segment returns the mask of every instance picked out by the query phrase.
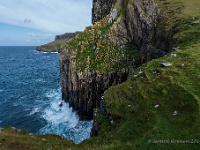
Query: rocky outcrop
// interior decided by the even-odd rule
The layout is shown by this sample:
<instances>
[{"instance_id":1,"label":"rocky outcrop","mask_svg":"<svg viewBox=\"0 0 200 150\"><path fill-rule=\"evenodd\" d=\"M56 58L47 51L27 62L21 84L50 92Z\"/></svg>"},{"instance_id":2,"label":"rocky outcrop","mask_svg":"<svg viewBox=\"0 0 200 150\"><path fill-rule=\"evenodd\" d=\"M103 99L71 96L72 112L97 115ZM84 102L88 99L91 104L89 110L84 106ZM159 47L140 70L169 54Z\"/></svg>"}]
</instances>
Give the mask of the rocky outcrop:
<instances>
[{"instance_id":1,"label":"rocky outcrop","mask_svg":"<svg viewBox=\"0 0 200 150\"><path fill-rule=\"evenodd\" d=\"M125 81L131 72L142 63L152 59L160 57L171 51L173 43L172 42L172 34L167 32L164 27L160 23L162 19L161 15L156 5L153 0L118 0L112 1L94 0L93 6L93 18L92 18L94 25L85 29L85 31L74 39L69 41L67 45L62 48L60 62L61 73L62 93L63 99L71 105L78 113L82 119L92 119L93 115L93 108L99 108L102 112L102 96L105 90L112 86Z\"/></svg>"},{"instance_id":2,"label":"rocky outcrop","mask_svg":"<svg viewBox=\"0 0 200 150\"><path fill-rule=\"evenodd\" d=\"M48 53L52 52L56 52L60 53L60 44L56 45L56 42L52 42L44 45L38 46L36 48L37 51L46 52L50 52Z\"/></svg>"},{"instance_id":3,"label":"rocky outcrop","mask_svg":"<svg viewBox=\"0 0 200 150\"><path fill-rule=\"evenodd\" d=\"M65 101L69 103L70 106L74 108L82 119L92 119L93 117L93 109L101 105L102 106L102 102L100 101L104 99L102 96L105 90L106 90L111 86L121 83L127 79L128 71L121 74L115 73L117 72L111 73L99 74L94 71L92 72L85 72L84 74L80 74L77 70L76 65L74 62L70 62L70 53L69 49L65 49L65 52L66 56L64 60L61 60L60 66L61 72L60 71L61 76L62 92L62 97ZM105 112L102 107L102 109L101 110Z\"/></svg>"},{"instance_id":4,"label":"rocky outcrop","mask_svg":"<svg viewBox=\"0 0 200 150\"><path fill-rule=\"evenodd\" d=\"M65 43L76 36L77 35L81 33L82 32L78 31L74 33L67 33L60 35L58 35L56 36L54 41L44 45L38 46L36 48L37 51L50 52L60 52L60 46L64 43Z\"/></svg>"},{"instance_id":5,"label":"rocky outcrop","mask_svg":"<svg viewBox=\"0 0 200 150\"><path fill-rule=\"evenodd\" d=\"M68 40L75 37L77 35L81 33L81 31L78 31L74 33L66 33L61 35L57 35L55 38L55 41L62 40Z\"/></svg>"},{"instance_id":6,"label":"rocky outcrop","mask_svg":"<svg viewBox=\"0 0 200 150\"><path fill-rule=\"evenodd\" d=\"M127 4L126 17L125 22L127 30L131 38L131 43L137 46L137 49L139 49L141 61L141 63L143 63L149 60L161 57L172 50L173 42L172 38L173 34L165 30L165 28L163 24L161 24L162 16L153 0L132 0Z\"/></svg>"},{"instance_id":7,"label":"rocky outcrop","mask_svg":"<svg viewBox=\"0 0 200 150\"><path fill-rule=\"evenodd\" d=\"M117 0L93 0L93 4L92 15L92 22L93 24L98 21L102 19L107 16L110 12L113 5L116 1Z\"/></svg>"}]
</instances>

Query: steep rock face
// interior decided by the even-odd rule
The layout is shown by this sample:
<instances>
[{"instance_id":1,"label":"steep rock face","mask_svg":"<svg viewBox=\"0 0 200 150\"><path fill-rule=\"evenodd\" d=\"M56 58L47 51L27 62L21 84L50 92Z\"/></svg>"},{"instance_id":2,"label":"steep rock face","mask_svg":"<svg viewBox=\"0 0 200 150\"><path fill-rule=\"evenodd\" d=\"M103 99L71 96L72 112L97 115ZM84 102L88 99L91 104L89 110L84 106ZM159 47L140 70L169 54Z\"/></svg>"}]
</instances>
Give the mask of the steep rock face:
<instances>
[{"instance_id":1,"label":"steep rock face","mask_svg":"<svg viewBox=\"0 0 200 150\"><path fill-rule=\"evenodd\" d=\"M92 15L92 22L93 24L98 21L102 19L107 15L109 14L111 9L113 5L116 1L117 0L93 0L93 4Z\"/></svg>"},{"instance_id":2,"label":"steep rock face","mask_svg":"<svg viewBox=\"0 0 200 150\"><path fill-rule=\"evenodd\" d=\"M95 72L85 72L84 74L80 74L77 70L75 62L70 62L70 51L67 49L65 49L65 59L60 62L61 75L62 93L62 97L65 101L69 103L71 107L73 107L78 113L82 120L83 119L92 119L93 117L93 110L94 108L102 106L103 107L102 103L103 98L102 96L105 90L107 90L110 86L115 85L121 83L127 79L127 76L128 72L124 72L123 74L111 73L99 74L94 71ZM107 114L103 108L101 110L103 114Z\"/></svg>"},{"instance_id":3,"label":"steep rock face","mask_svg":"<svg viewBox=\"0 0 200 150\"><path fill-rule=\"evenodd\" d=\"M170 32L165 31L165 27L160 27L164 24L160 24L160 23L162 19L161 14L160 14L156 4L151 0L130 0L127 6L125 23L127 28L127 30L131 38L131 43L132 43L137 46L137 47L140 51L141 63L145 62L149 60L163 56L167 53L171 51L173 45L172 40L172 36Z\"/></svg>"},{"instance_id":4,"label":"steep rock face","mask_svg":"<svg viewBox=\"0 0 200 150\"><path fill-rule=\"evenodd\" d=\"M172 44L172 34L165 32L164 27L160 26L159 24L162 18L155 3L151 0L123 0L109 1L109 4L103 0L94 1L93 16L93 21L94 25L85 29L85 31L74 39L70 41L62 48L60 62L61 73L62 93L63 99L71 105L78 113L82 119L92 119L93 115L93 108L99 108L105 115L105 112L102 103L102 95L106 89L107 89L111 86L118 84L126 80L129 74L137 67L142 63L155 58L161 57L171 50ZM100 8L107 10L105 14ZM108 14L108 10L111 12Z\"/></svg>"}]
</instances>

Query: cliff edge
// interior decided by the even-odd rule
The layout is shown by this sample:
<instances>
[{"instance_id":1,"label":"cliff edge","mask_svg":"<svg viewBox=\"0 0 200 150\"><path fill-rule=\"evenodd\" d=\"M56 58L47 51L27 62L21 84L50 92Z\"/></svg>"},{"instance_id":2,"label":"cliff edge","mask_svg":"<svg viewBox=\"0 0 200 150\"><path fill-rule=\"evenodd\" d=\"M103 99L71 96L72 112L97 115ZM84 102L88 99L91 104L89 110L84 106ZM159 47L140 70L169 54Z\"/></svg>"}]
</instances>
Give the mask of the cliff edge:
<instances>
[{"instance_id":1,"label":"cliff edge","mask_svg":"<svg viewBox=\"0 0 200 150\"><path fill-rule=\"evenodd\" d=\"M162 23L163 18L156 5L153 0L147 0L143 1L139 0L112 0L104 2L103 0L97 0L93 2L93 18L92 18L94 25L86 28L84 32L72 39L63 46L61 51L60 64L61 73L62 95L64 100L70 104L78 113L82 119L93 119L93 109L98 108L102 108L103 100L103 93L110 87L121 83L127 80L128 76L132 73L132 71L143 63L163 56L172 50L174 42L172 38L174 30L168 32L165 28Z\"/></svg>"},{"instance_id":2,"label":"cliff edge","mask_svg":"<svg viewBox=\"0 0 200 150\"><path fill-rule=\"evenodd\" d=\"M34 150L41 149L62 149L85 150L91 149L96 150L120 150L124 149L137 150L153 150L157 149L186 150L198 150L200 142L200 94L199 90L200 84L200 11L200 0L194 0L190 1L184 0L157 0L153 1L149 0L134 1L130 0L126 4L116 0L116 3L113 2L110 11L107 15L103 14L100 20L94 23L94 26L86 28L84 32L62 45L60 59L63 94L66 98L71 96L71 105L80 110L79 114L83 115L82 118L91 118L91 114L86 112L95 105L93 135L98 135L87 140L82 143L77 145L58 136L54 135L35 135L29 134L22 130L18 130L11 128L0 129L0 148L8 150L13 149L17 150L28 149ZM104 93L96 98L96 104L92 105L93 96L100 93ZM124 83L117 84L128 78ZM133 27L127 32L128 27ZM116 16L114 20L110 16ZM150 24L154 20L156 24ZM163 55L164 57L153 59ZM73 106L76 100L77 105ZM103 6L99 8L108 8ZM98 4L102 4L100 0ZM173 51L167 54L168 51ZM104 89L108 88L105 92Z\"/></svg>"}]
</instances>

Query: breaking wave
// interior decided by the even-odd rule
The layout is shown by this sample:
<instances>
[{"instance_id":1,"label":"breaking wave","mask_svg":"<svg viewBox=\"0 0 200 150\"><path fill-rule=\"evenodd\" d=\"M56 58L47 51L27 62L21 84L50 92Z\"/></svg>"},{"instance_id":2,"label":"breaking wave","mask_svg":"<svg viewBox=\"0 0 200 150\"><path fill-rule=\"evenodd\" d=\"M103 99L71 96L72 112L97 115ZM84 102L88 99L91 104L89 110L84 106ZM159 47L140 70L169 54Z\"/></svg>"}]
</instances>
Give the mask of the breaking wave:
<instances>
[{"instance_id":1,"label":"breaking wave","mask_svg":"<svg viewBox=\"0 0 200 150\"><path fill-rule=\"evenodd\" d=\"M45 108L41 116L46 122L46 125L42 128L40 129L39 133L41 134L45 134L50 133L62 135L64 137L69 140L73 140L76 144L80 143L84 140L89 138L93 121L80 121L78 115L77 117L77 113L72 110L67 103L63 102L61 98L61 94L60 90L53 90L45 94L49 101L49 105Z\"/></svg>"}]
</instances>

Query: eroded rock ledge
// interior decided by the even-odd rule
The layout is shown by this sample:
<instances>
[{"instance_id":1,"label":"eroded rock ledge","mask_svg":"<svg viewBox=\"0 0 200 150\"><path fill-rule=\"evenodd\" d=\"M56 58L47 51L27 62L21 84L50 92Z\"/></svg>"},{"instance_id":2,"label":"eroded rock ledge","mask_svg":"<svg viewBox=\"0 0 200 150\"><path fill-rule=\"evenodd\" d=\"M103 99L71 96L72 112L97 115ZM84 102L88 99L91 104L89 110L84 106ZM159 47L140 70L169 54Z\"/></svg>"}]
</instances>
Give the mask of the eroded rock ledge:
<instances>
[{"instance_id":1,"label":"eroded rock ledge","mask_svg":"<svg viewBox=\"0 0 200 150\"><path fill-rule=\"evenodd\" d=\"M94 25L86 28L84 32L77 36L62 47L60 61L62 92L63 99L71 105L78 113L82 119L92 119L93 115L93 109L98 108L103 111L101 104L102 104L102 96L105 90L106 90L111 86L124 82L132 71L141 64L149 60L161 57L162 56L171 51L173 43L172 42L172 33L166 31L164 27L161 23L162 17L156 5L153 0L112 0L108 1L100 0L94 0L93 3L93 18L92 18Z\"/></svg>"}]
</instances>

